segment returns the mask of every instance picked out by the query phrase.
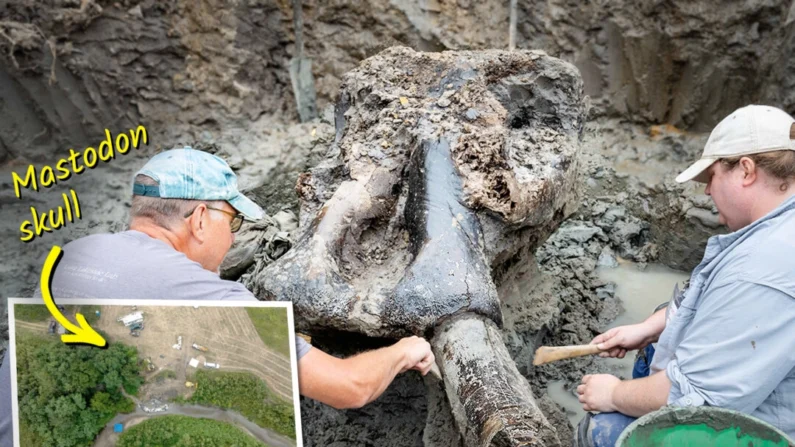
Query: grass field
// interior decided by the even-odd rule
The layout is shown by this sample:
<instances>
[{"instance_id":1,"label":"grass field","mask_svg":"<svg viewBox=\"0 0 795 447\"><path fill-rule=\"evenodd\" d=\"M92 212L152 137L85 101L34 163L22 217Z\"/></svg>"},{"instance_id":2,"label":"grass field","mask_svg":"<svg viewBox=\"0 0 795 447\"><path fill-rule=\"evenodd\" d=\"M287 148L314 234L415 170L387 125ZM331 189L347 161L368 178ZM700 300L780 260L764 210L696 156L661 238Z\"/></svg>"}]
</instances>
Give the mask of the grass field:
<instances>
[{"instance_id":1,"label":"grass field","mask_svg":"<svg viewBox=\"0 0 795 447\"><path fill-rule=\"evenodd\" d=\"M46 321L51 318L51 314L44 304L17 304L14 309L15 313L15 319L28 322L41 322ZM76 310L83 314L89 324L95 323L99 318L96 314L96 310L100 310L100 306L94 305L83 305L79 306L64 306L64 313L70 314Z\"/></svg>"},{"instance_id":2,"label":"grass field","mask_svg":"<svg viewBox=\"0 0 795 447\"><path fill-rule=\"evenodd\" d=\"M261 447L265 445L232 424L208 419L194 418L185 416L169 415L150 419L132 427L120 436L117 447L141 447L145 446L178 447L231 446L240 447Z\"/></svg>"},{"instance_id":3,"label":"grass field","mask_svg":"<svg viewBox=\"0 0 795 447\"><path fill-rule=\"evenodd\" d=\"M97 311L101 310L101 307L97 305L80 305L79 308L79 312L83 314L88 324L92 324L96 323L99 319L96 313Z\"/></svg>"},{"instance_id":4,"label":"grass field","mask_svg":"<svg viewBox=\"0 0 795 447\"><path fill-rule=\"evenodd\" d=\"M262 380L249 373L198 370L194 379L197 383L196 391L188 401L194 403L235 410L251 421L262 427L267 428L294 439L296 436L293 404L283 400L273 393Z\"/></svg>"},{"instance_id":5,"label":"grass field","mask_svg":"<svg viewBox=\"0 0 795 447\"><path fill-rule=\"evenodd\" d=\"M14 313L15 319L30 322L40 322L47 321L51 316L50 312L44 304L37 305L21 304L16 304L14 307Z\"/></svg>"},{"instance_id":6,"label":"grass field","mask_svg":"<svg viewBox=\"0 0 795 447\"><path fill-rule=\"evenodd\" d=\"M246 310L260 337L266 346L283 355L289 359L289 338L290 334L288 328L287 309L283 308L265 308L247 307Z\"/></svg>"}]
</instances>

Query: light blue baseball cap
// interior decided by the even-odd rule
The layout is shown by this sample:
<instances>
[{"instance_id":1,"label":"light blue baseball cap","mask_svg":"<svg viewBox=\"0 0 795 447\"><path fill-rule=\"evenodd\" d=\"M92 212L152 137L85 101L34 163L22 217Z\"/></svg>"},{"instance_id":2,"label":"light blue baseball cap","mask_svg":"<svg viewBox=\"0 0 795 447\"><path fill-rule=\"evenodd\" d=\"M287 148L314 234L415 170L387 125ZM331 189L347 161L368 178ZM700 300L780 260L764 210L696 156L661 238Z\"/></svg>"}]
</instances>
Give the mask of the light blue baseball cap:
<instances>
[{"instance_id":1,"label":"light blue baseball cap","mask_svg":"<svg viewBox=\"0 0 795 447\"><path fill-rule=\"evenodd\" d=\"M215 201L226 201L246 218L250 220L258 220L264 216L264 211L254 202L239 192L236 175L225 161L219 157L209 153L187 147L165 151L154 156L135 175L145 175L159 182L157 186L134 183L132 194L151 197Z\"/></svg>"}]
</instances>

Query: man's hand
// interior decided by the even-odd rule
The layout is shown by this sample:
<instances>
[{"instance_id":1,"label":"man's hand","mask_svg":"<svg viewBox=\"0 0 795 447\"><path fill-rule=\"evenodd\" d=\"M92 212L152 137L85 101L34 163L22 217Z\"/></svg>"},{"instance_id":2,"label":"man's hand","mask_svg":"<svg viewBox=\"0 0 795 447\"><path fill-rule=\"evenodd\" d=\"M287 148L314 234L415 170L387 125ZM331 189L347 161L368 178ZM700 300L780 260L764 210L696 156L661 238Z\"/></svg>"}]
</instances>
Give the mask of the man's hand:
<instances>
[{"instance_id":1,"label":"man's hand","mask_svg":"<svg viewBox=\"0 0 795 447\"><path fill-rule=\"evenodd\" d=\"M643 348L654 340L654 335L646 323L640 323L640 324L621 326L611 329L599 335L592 340L590 344L597 344L600 350L605 351L599 354L602 357L623 358L628 350L634 350Z\"/></svg>"},{"instance_id":2,"label":"man's hand","mask_svg":"<svg viewBox=\"0 0 795 447\"><path fill-rule=\"evenodd\" d=\"M417 370L424 376L430 371L431 365L435 362L435 357L428 342L424 339L416 336L412 336L400 340L395 346L403 353L405 360L404 366L401 371L402 372L409 370Z\"/></svg>"},{"instance_id":3,"label":"man's hand","mask_svg":"<svg viewBox=\"0 0 795 447\"><path fill-rule=\"evenodd\" d=\"M340 359L329 355L316 348L310 349L298 362L299 385L301 394L339 409L346 408L359 408L376 399L385 391L397 374L413 369L420 371L424 375L428 373L435 359L429 343L423 339L415 336L405 338L390 346L366 352L344 359Z\"/></svg>"},{"instance_id":4,"label":"man's hand","mask_svg":"<svg viewBox=\"0 0 795 447\"><path fill-rule=\"evenodd\" d=\"M616 377L608 374L600 374L596 375L585 375L582 380L582 384L577 387L577 391L579 400L583 405L583 409L586 411L611 412L618 411L613 400L613 393L615 389L622 381Z\"/></svg>"}]
</instances>

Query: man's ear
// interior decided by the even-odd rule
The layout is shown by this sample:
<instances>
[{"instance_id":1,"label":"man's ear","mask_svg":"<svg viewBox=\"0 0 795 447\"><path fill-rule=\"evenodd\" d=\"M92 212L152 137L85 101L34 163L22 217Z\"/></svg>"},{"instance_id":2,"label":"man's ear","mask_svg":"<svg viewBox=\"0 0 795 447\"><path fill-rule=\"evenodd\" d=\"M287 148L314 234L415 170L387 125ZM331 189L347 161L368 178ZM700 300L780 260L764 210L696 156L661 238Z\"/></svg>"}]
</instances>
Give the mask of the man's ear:
<instances>
[{"instance_id":1,"label":"man's ear","mask_svg":"<svg viewBox=\"0 0 795 447\"><path fill-rule=\"evenodd\" d=\"M753 184L758 178L757 171L757 166L753 159L749 157L742 157L739 163L741 169L743 174L743 186L749 186Z\"/></svg>"},{"instance_id":2,"label":"man's ear","mask_svg":"<svg viewBox=\"0 0 795 447\"><path fill-rule=\"evenodd\" d=\"M206 234L206 225L205 221L208 211L205 204L199 204L189 218L188 223L192 236L197 239L200 243L204 242Z\"/></svg>"}]
</instances>

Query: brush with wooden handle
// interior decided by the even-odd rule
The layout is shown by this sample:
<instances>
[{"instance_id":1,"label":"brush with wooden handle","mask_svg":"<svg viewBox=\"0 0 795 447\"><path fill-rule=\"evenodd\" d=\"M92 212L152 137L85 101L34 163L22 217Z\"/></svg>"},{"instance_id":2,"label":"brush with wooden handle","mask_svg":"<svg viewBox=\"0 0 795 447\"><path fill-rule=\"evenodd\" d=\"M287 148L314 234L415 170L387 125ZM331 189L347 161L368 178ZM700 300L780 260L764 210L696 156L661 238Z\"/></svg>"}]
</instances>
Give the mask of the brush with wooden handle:
<instances>
[{"instance_id":1,"label":"brush with wooden handle","mask_svg":"<svg viewBox=\"0 0 795 447\"><path fill-rule=\"evenodd\" d=\"M543 346L538 348L535 353L533 365L537 366L543 364L560 360L596 354L602 352L596 344L591 344L587 345L577 345L557 347L553 347Z\"/></svg>"}]
</instances>

